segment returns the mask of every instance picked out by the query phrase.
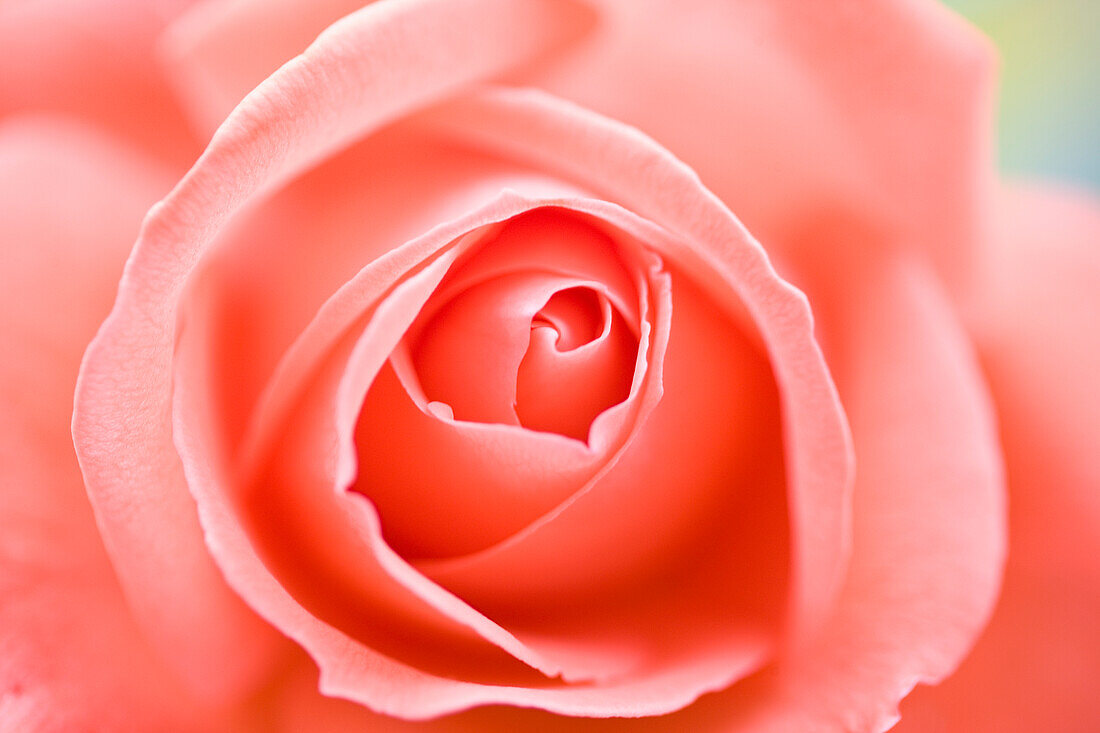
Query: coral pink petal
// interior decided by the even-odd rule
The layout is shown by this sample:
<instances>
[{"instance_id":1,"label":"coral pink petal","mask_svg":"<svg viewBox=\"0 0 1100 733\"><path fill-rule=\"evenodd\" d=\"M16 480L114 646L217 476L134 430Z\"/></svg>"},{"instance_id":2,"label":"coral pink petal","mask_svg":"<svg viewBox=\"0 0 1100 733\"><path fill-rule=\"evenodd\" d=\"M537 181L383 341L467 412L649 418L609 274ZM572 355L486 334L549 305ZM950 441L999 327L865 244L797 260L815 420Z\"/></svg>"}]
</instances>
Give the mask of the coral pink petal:
<instances>
[{"instance_id":1,"label":"coral pink petal","mask_svg":"<svg viewBox=\"0 0 1100 733\"><path fill-rule=\"evenodd\" d=\"M449 277L437 297L443 298L478 282L509 273L528 270L589 279L605 284L615 304L625 315L636 332L639 317L636 274L627 265L640 250L637 243L626 237L598 217L587 217L568 212L568 207L547 207L529 212L515 219L477 254L476 262ZM540 198L558 198L565 204L592 193L553 178L544 181L534 178L539 187L534 189ZM478 153L466 163L477 170L486 170L492 183L492 159ZM513 180L524 181L520 174L525 169L510 162ZM509 188L521 194L524 189L509 184ZM448 148L443 141L435 140L443 150ZM554 179L553 188L546 184Z\"/></svg>"},{"instance_id":2,"label":"coral pink petal","mask_svg":"<svg viewBox=\"0 0 1100 733\"><path fill-rule=\"evenodd\" d=\"M759 332L774 367L784 411L784 439L787 445L794 570L793 623L806 631L822 617L843 578L847 555L847 518L852 459L846 424L830 378L813 337L812 319L804 296L776 276L763 251L722 203L704 188L692 172L655 143L633 129L537 91L491 87L426 113L427 122L481 147L542 168L591 188L673 233L660 251L716 301L729 307L732 317L751 335Z\"/></svg>"},{"instance_id":3,"label":"coral pink petal","mask_svg":"<svg viewBox=\"0 0 1100 733\"><path fill-rule=\"evenodd\" d=\"M595 417L608 407L626 400L631 386L638 345L619 312L615 310L601 288L574 287L556 292L537 314L529 336L529 345L517 372L516 413L524 425L532 429L553 432L585 440Z\"/></svg>"},{"instance_id":4,"label":"coral pink petal","mask_svg":"<svg viewBox=\"0 0 1100 733\"><path fill-rule=\"evenodd\" d=\"M0 129L0 267L6 276L0 295L0 386L4 408L0 415L0 719L2 732L90 730L119 733L140 729L182 733L200 728L223 731L216 713L191 696L147 639L135 621L99 538L73 451L70 430L72 394L82 350L110 306L137 216L172 182L170 176L129 149L75 124L38 116L8 119Z\"/></svg>"},{"instance_id":5,"label":"coral pink petal","mask_svg":"<svg viewBox=\"0 0 1100 733\"><path fill-rule=\"evenodd\" d=\"M360 457L360 472L371 489L366 493L385 508L383 476L402 468L412 471L426 464L421 460L404 462L389 460L375 466L375 454L394 456L409 448L407 438L410 433L422 438L419 448L429 455L452 456L452 461L439 461L460 476L468 474L502 478L514 498L536 498L545 494L538 487L547 484L560 487L525 514L532 517L561 500L595 471L605 454L556 436L517 431L502 434L495 425L443 424L425 413L425 399L414 405L387 369L371 394L370 402L387 401L387 384L395 388L396 403L378 407L386 417L378 425L384 429L359 442L366 449ZM365 268L331 298L283 359L257 407L243 450L249 455L244 462L255 466L263 457L258 443L277 433L294 401L299 399L305 383L344 332L363 316L364 304L377 300L397 277L425 259L430 259L438 247L463 233L461 229L449 224L384 256ZM192 372L189 363L210 364L222 348L201 332L218 331L223 320L199 307L210 302L209 293L199 290L193 293L188 330L183 334L178 350L189 357L178 366L179 382L210 384L211 380L199 377L207 371ZM482 274L492 276L500 266L518 267L524 264L509 255L513 247L500 248L528 229L517 229L508 237L497 236L488 251L479 250L476 261ZM418 515L414 498L404 491L397 506L412 513L411 521L423 523L436 513L432 506L423 507L427 515ZM509 203L491 208L501 216L516 214L538 204L511 195ZM516 472L502 472L494 470L503 452L512 455ZM203 435L213 434L220 419L216 410L204 419ZM581 262L558 256L557 268L582 272ZM210 410L214 401L208 396L184 407L189 411ZM493 490L482 483L480 506ZM490 219L460 220L477 228ZM430 483L446 482L445 475L433 472ZM416 431L395 428L409 421L417 424ZM389 516L386 523L391 534L399 517ZM364 419L364 430L373 424Z\"/></svg>"},{"instance_id":6,"label":"coral pink petal","mask_svg":"<svg viewBox=\"0 0 1100 733\"><path fill-rule=\"evenodd\" d=\"M78 117L136 145L155 158L179 167L179 173L200 153L199 141L192 137L158 67L148 62L159 31L192 0L175 0L153 3L146 0L37 0L33 2L0 2L0 116L19 111L39 111Z\"/></svg>"},{"instance_id":7,"label":"coral pink petal","mask_svg":"<svg viewBox=\"0 0 1100 733\"><path fill-rule=\"evenodd\" d=\"M673 709L669 700L680 700L728 681L732 675L744 674L745 667L758 663L765 633L751 624L734 627L726 654L719 654L714 644L705 644L702 651L695 645L688 645L678 636L663 641L669 649L656 650L642 648L653 643L649 634L634 629L612 644L608 638L579 639L572 629L558 629L543 636L532 635L533 643L527 644L537 656L503 637L485 622L406 567L380 543L375 542L374 553L383 564L391 567L391 575L447 613L451 618L484 630L479 632L516 656L545 670L547 665L538 658L545 657L569 681L582 681L592 676L607 678L615 676L633 683L655 666L655 676L659 676L664 665L671 676L680 676L677 685L644 702L653 709ZM352 446L346 417L340 415L346 406L360 404L372 377L393 344L371 343L388 328L382 309L388 310L389 300L382 304L350 357L336 406L341 446ZM650 381L659 384L663 345L668 329L667 322L656 326L655 348L648 357L652 360ZM498 462L530 469L506 449L507 443L498 439L485 447L498 454ZM563 691L562 700L556 702L553 695L546 695L545 705L577 704L570 691ZM655 391L648 386L633 419L638 425L644 421L646 398ZM616 689L603 704L609 709L625 704L636 705L638 701L626 703L618 698ZM666 619L668 609L662 608L666 612L653 611L650 620ZM362 531L377 533L377 520L373 520ZM443 538L454 532L447 527L438 527ZM464 483L457 483L452 489L461 497ZM636 620L630 609L616 615L621 620L624 615ZM338 486L344 483L338 463L337 474ZM667 314L669 305L665 304L656 310ZM366 474L368 496L371 490L370 475ZM672 590L668 595L677 600L681 595ZM485 284L500 283L504 278L495 278ZM470 261L470 267L476 267L477 259L475 255ZM493 501L481 491L482 500ZM691 665L698 661L702 672ZM394 298L406 285L402 285L394 293ZM718 664L721 659L727 660L725 667ZM698 671L702 680L692 679ZM515 430L507 426L497 426L504 430ZM544 301L548 292L536 300ZM302 444L300 440L292 440L292 444ZM378 335L369 337L373 329ZM467 490L478 488L476 483Z\"/></svg>"},{"instance_id":8,"label":"coral pink petal","mask_svg":"<svg viewBox=\"0 0 1100 733\"><path fill-rule=\"evenodd\" d=\"M992 409L969 344L930 268L918 259L854 256L821 270L816 285L809 287L823 334L835 345L830 359L851 422L859 466L854 496L852 564L836 613L820 637L818 646L698 710L699 719L711 722L713 730L773 733L803 731L885 730L897 717L897 704L918 681L937 681L952 672L978 636L996 599L1005 551L1003 477Z\"/></svg>"},{"instance_id":9,"label":"coral pink petal","mask_svg":"<svg viewBox=\"0 0 1100 733\"><path fill-rule=\"evenodd\" d=\"M874 0L856 3L807 3L796 0L752 0L734 3L716 0L592 0L600 19L586 41L521 80L641 129L688 164L770 250L785 256L816 245L804 233L821 216L874 214L894 232L894 241L930 252L944 275L963 283L974 240L983 214L979 199L990 181L993 50L985 39L940 3L921 0Z\"/></svg>"},{"instance_id":10,"label":"coral pink petal","mask_svg":"<svg viewBox=\"0 0 1100 733\"><path fill-rule=\"evenodd\" d=\"M460 271L452 274L427 306L409 338L413 376L430 400L447 403L454 418L469 421L518 425L517 375L529 352L539 354L538 337L532 338L537 325L564 331L570 345L562 344L561 352L574 352L575 340L583 337L583 343L600 340L605 316L609 327L611 300L624 305L627 314L636 315L638 297L621 257L632 257L639 247L634 243L620 254L613 238L595 226L549 207L510 223ZM609 312L604 314L594 301L588 313L553 305L567 301L566 293L588 292L595 298L598 289ZM595 411L587 417L573 436L585 441ZM587 336L570 332L586 320L599 322ZM634 356L628 356L625 371L628 389ZM621 402L626 393L600 407ZM562 404L562 399L554 398L546 402ZM600 350L596 344L585 353ZM581 352L573 360L585 358Z\"/></svg>"},{"instance_id":11,"label":"coral pink petal","mask_svg":"<svg viewBox=\"0 0 1100 733\"><path fill-rule=\"evenodd\" d=\"M423 323L411 357L417 377L427 399L448 404L455 419L475 422L520 425L515 409L517 372L531 341L532 321L556 293L571 288L597 284L543 273L521 272L501 276L473 286L453 298Z\"/></svg>"},{"instance_id":12,"label":"coral pink petal","mask_svg":"<svg viewBox=\"0 0 1100 733\"><path fill-rule=\"evenodd\" d=\"M980 729L1017 733L1045 730L1083 733L1100 727L1094 684L1100 677L1100 467L1095 441L1100 432L1100 341L1095 337L1100 311L1100 203L1084 194L1031 187L1008 188L999 198L999 236L986 252L975 300L974 331L998 409L1008 469L1010 547L1003 593L988 629L959 671L935 688L919 688L902 705L900 732L960 733Z\"/></svg>"},{"instance_id":13,"label":"coral pink petal","mask_svg":"<svg viewBox=\"0 0 1100 733\"><path fill-rule=\"evenodd\" d=\"M225 2L199 2L172 23L159 40L159 55L196 128L209 135L250 91L287 61L301 53L327 27L340 18L362 8L374 0L269 0L263 1L232 0Z\"/></svg>"},{"instance_id":14,"label":"coral pink petal","mask_svg":"<svg viewBox=\"0 0 1100 733\"><path fill-rule=\"evenodd\" d=\"M205 506L228 503L218 492L220 482L199 474L196 461L189 461L196 488L202 493L203 518L219 555L228 538L246 529L271 570L307 609L395 656L401 644L379 635L388 620L410 632L421 626L427 634L447 634L477 643L477 636L468 625L506 646L510 642L506 634L406 569L381 540L376 516L361 496L338 493L336 483L345 484L347 463L329 460L338 426L346 424L345 380L371 380L457 254L453 249L401 284L377 307L362 334L350 333L314 380L286 428L268 426L277 436L259 475L238 491L242 514L226 526ZM186 457L202 457L203 425L186 421L188 399L178 398L181 451ZM234 569L227 572L239 586L250 581ZM278 598L255 604L269 613ZM468 649L451 666L469 662L472 652ZM222 565L240 565L241 558L225 557ZM432 655L432 650L413 648L412 656ZM525 652L513 643L513 650L520 656ZM354 358L364 352L368 359Z\"/></svg>"},{"instance_id":15,"label":"coral pink petal","mask_svg":"<svg viewBox=\"0 0 1100 733\"><path fill-rule=\"evenodd\" d=\"M479 23L479 30L505 35L498 43L454 31L472 22L466 4L379 4L332 27L317 44L254 91L221 128L198 163L166 200L151 211L126 269L115 308L86 354L77 396L73 433L93 504L125 585L141 600L144 615L159 622L159 635L181 645L179 657L200 663L218 657L222 672L244 674L270 646L269 631L227 586L210 559L173 441L171 419L172 363L179 298L193 268L225 221L253 194L381 124L477 76L516 63L558 37L559 26L547 21L526 33L513 33L505 11L499 25ZM372 64L383 58L402 74L372 74ZM162 574L167 566L180 569L172 578ZM326 85L312 83L317 73L325 74ZM179 599L179 587L191 590L184 602ZM212 682L212 687L228 691L232 686ZM452 64L454 53L469 64Z\"/></svg>"},{"instance_id":16,"label":"coral pink petal","mask_svg":"<svg viewBox=\"0 0 1100 733\"><path fill-rule=\"evenodd\" d=\"M372 8L373 0L238 0L198 4L171 27L162 40L161 53L194 123L208 135L249 92L288 61L304 51L317 36L348 14L387 28L388 42L398 50L410 41L426 52L417 62L439 64L439 79L459 74L468 81L501 72L499 57L528 61L584 32L591 23L591 13L574 0L390 0ZM391 51L371 52L369 62L362 67L362 76L379 80L390 77L398 90L405 85Z\"/></svg>"},{"instance_id":17,"label":"coral pink petal","mask_svg":"<svg viewBox=\"0 0 1100 733\"><path fill-rule=\"evenodd\" d=\"M679 667L702 689L714 689L735 679L708 664L707 653L725 648L728 659L737 660L747 628L767 639L783 615L789 557L775 389L767 363L686 279L673 277L668 352L655 348L650 359L662 359L663 397L611 465L565 506L499 546L467 558L418 564L432 577L487 612L532 646L554 649L555 658L570 660L568 670L598 669L602 679L640 669L656 675L664 665Z\"/></svg>"},{"instance_id":18,"label":"coral pink petal","mask_svg":"<svg viewBox=\"0 0 1100 733\"><path fill-rule=\"evenodd\" d=\"M1002 478L992 413L966 339L934 277L918 262L855 262L839 267L814 295L822 304L822 328L837 328L837 381L848 409L861 467L856 489L852 564L835 614L818 637L815 646L669 716L625 721L567 720L535 711L492 706L440 720L426 730L445 732L534 730L606 733L681 730L721 733L788 733L886 730L897 718L897 703L916 682L943 679L959 662L979 632L996 596L1004 545ZM363 725L365 716L345 705L301 693L286 714L323 716L334 724Z\"/></svg>"},{"instance_id":19,"label":"coral pink petal","mask_svg":"<svg viewBox=\"0 0 1100 733\"><path fill-rule=\"evenodd\" d=\"M763 641L761 630L743 629L734 626L729 629L730 633L722 645L715 645L713 635L705 634L698 639L699 643L688 649L686 657L669 659L657 658L646 660L645 655L655 653L654 649L647 650L639 641L649 637L658 638L656 633L638 631L635 637L628 634L616 641L614 646L609 647L607 639L580 639L570 644L568 640L570 636L577 636L575 629L540 630L541 635L531 634L539 647L552 649L555 656L567 656L576 669L571 673L571 677L576 679L602 668L605 677L611 673L607 666L608 659L617 659L616 664L620 672L631 671L635 673L628 681L633 685L637 685L638 673L657 665L670 671L660 676L667 681L680 676L676 685L664 690L660 696L650 692L648 698L638 695L643 700L633 702L634 710L658 709L663 710L672 709L695 696L701 690L717 688L752 669L761 659L761 654L766 647ZM343 693L365 701L372 701L377 708L380 704L374 696L379 682L371 677L370 667L365 678L356 680L348 679L341 681L342 672L332 671L335 660L317 651L319 646L316 634L324 632L324 628L314 628L311 632L308 627L299 626L298 631L290 631L312 650L324 668L330 671L326 689L345 689ZM437 600L431 602L442 609L447 609L452 619L470 615L452 600L437 590L426 588L405 570L402 570L395 557L386 561L394 578L403 578L403 583L408 586L421 586L421 590L416 591L427 599L434 596ZM668 628L663 620L680 609L664 608L659 599L650 599L640 615L635 613L632 621L637 629L637 623L646 623L652 632L661 627ZM352 544L335 543L345 549L336 551L335 555L348 559L359 558L354 564L354 570L362 571L363 556L367 553L375 553L385 560L386 550L375 542L373 547L363 547ZM600 709L585 706L598 705L598 695L586 702L572 699L573 695L563 693L560 701L555 701L551 695L548 700L543 700L538 704L555 704L566 710ZM674 604L689 605L702 594L697 588L689 592L668 594L674 599ZM324 434L314 429L307 429L300 439L290 436L288 445L299 447ZM279 541L296 548L295 555L300 557L309 543L308 537L288 543L286 535L279 535ZM349 365L349 374L356 375L358 379L368 378L372 370L364 364ZM371 299L361 293L356 294L356 286L350 286L340 294L349 297L351 303L368 301ZM674 633L663 637L663 643L671 645L678 654L685 654L682 641L674 641L680 634ZM232 567L239 554L230 552L223 561L223 567L229 568L230 578L238 577ZM780 515L778 529L774 523L767 525L768 529L775 530L773 537L781 547L784 534ZM757 549L766 550L782 561L785 557L783 550L775 551L775 546L764 543L757 543ZM394 276L401 271L393 271L391 263L381 262L378 268L368 268L363 274L367 274L373 269L390 273ZM325 531L313 534L326 537L326 546L332 549L334 539L340 535L336 532ZM210 521L206 524L216 538L226 530L219 522ZM624 689L630 689L630 685L625 685L623 680L607 697L618 700ZM389 349L376 346L362 352L364 356L389 353ZM302 582L290 585L297 588L299 599L307 598L308 589ZM272 600L254 600L258 607L270 610L273 606ZM731 611L724 595L718 612L723 616ZM248 588L255 583L243 580L236 583L243 593L249 593ZM323 496L326 490L323 484L316 487L317 491L306 491L309 496ZM376 519L363 527L370 533L377 534ZM613 613L601 628L613 628L616 617ZM344 309L334 302L326 310L331 313L338 313ZM295 623L285 618L281 621L275 621L284 628L293 627ZM186 399L179 392L181 406L197 403L195 399ZM318 578L315 572L310 578L310 583L317 589ZM508 644L507 640L490 630L490 635L494 636L503 643ZM442 241L447 241L447 231L455 228L443 228ZM708 576L706 572L701 571L692 577L696 579ZM488 695L500 696L499 690L485 690ZM696 621L700 621L700 613L706 613L704 609L691 616ZM374 644L385 644L386 639L372 638ZM650 241L651 231L642 236L642 241ZM300 512L303 505L299 501L297 519L302 520ZM407 609L402 616L408 620L412 619ZM209 431L200 430L189 434L202 435ZM577 694L579 698L589 697L591 693ZM329 618L339 618L331 615L334 609L328 608ZM187 383L195 380L181 378L181 383ZM603 704L605 708L614 705L605 700ZM374 596L376 604L380 594L375 590ZM777 582L774 586L782 588L783 582ZM528 462L520 461L517 465L526 466ZM222 540L215 540L218 547L222 546ZM483 621L470 624L485 626ZM485 219L475 219L470 226ZM619 610L618 617L621 622L623 612ZM317 610L315 595L312 607ZM655 353L653 358L659 361L660 355ZM781 496L781 492L772 492L773 496ZM359 615L365 606L359 604ZM479 674L485 675L486 669L481 669ZM419 663L423 664L428 661L420 658ZM592 671L577 671L585 667ZM206 504L211 498L207 497L202 503ZM709 622L700 625L705 629ZM556 471L546 471L546 473L559 473ZM345 614L343 622L349 621ZM615 706L626 704L620 701ZM628 222L623 228L631 227ZM357 598L362 595L351 594ZM181 376L184 368L181 364ZM182 447L185 453L189 449ZM235 523L229 522L230 528ZM394 651L391 643L390 652ZM371 602L368 596L365 601ZM266 491L265 497L270 498ZM347 577L348 571L343 575ZM337 596L342 594L329 594Z\"/></svg>"},{"instance_id":20,"label":"coral pink petal","mask_svg":"<svg viewBox=\"0 0 1100 733\"><path fill-rule=\"evenodd\" d=\"M274 623L308 649L323 669L324 688L398 716L425 717L483 702L512 700L515 694L537 701L541 691L485 684L501 678L528 685L540 679L517 662L501 656L500 646L540 667L546 664L490 621L407 567L381 540L377 518L365 502L334 494L334 485L348 482L348 463L328 464L337 475L312 476L309 471L325 470L326 461L297 458L312 445L323 451L326 431L317 429L331 423L334 411L339 417L344 443L349 443L357 409L355 400L308 399L304 403L320 410L291 421L301 431L299 440L290 435L287 449L274 454L290 472L276 471L274 477L290 480L289 489L304 481L318 489L303 496L311 501L296 504L295 523L278 523L281 489L270 483L250 501L259 523L248 522L254 533L264 525L289 528L303 523L316 531L307 535L255 536L281 579L276 581L262 563L245 530L241 513L225 490L232 477L210 475L210 465L196 458L210 454L209 435L216 435L194 406L203 402L191 396L192 387L203 383L188 331L181 345L177 390L177 442L186 463L213 552L236 589ZM400 249L363 271L361 281L351 282L319 316L319 331L303 334L303 340L322 347L347 318L347 303L370 301L369 288L399 277L406 248L413 254L406 268L464 232L522 212L533 205L513 195L482 213L474 212L455 225L438 227L425 238L426 243ZM415 313L390 298L383 302L394 314L373 313L369 329L392 340L401 336L406 328L391 315ZM358 359L375 355L375 366L357 363L350 373L362 389L392 348L377 348L376 336L367 339ZM438 672L450 668L448 677L439 677L381 654L337 629L346 628L384 651ZM435 274L431 265L398 289L427 298L417 278L441 278L446 263ZM279 373L298 381L308 366L293 366L294 356ZM433 639L430 645L403 640L411 627ZM343 389L336 380L313 378L315 389ZM361 339L352 331L338 348L353 348ZM300 603L337 623L333 627L307 612ZM403 625L404 631L386 636L386 623ZM294 575L296 565L313 568L313 576ZM287 408L269 407L266 414L277 419ZM599 706L601 696L588 694L587 706ZM328 360L338 368L348 358L346 354ZM281 547L294 548L294 554L271 555ZM472 675L484 684L454 682ZM348 600L345 613L332 599ZM340 583L344 593L324 593ZM273 392L275 401L292 399L293 393L280 397ZM314 540L320 535L327 540L320 548ZM453 260L462 247L444 255ZM339 381L343 367L332 374ZM277 431L278 421L265 428Z\"/></svg>"},{"instance_id":21,"label":"coral pink petal","mask_svg":"<svg viewBox=\"0 0 1100 733\"><path fill-rule=\"evenodd\" d=\"M449 330L449 334L423 334L413 365L398 371L410 374L426 391L415 397L392 377L382 380L367 398L357 431L360 476L355 486L381 510L389 540L405 557L436 557L471 553L515 532L578 489L601 453L560 440L560 436L537 436L523 430L500 430L501 425L519 427L515 409L517 372L531 339L531 319L556 291L576 285L577 281L540 274L524 273L510 277L496 278L458 296L462 305L444 310L425 327L434 332ZM429 400L447 406L444 420L424 414ZM471 470L471 456L463 451L487 454L480 470ZM467 316L476 310L476 320L461 321L447 316ZM523 444L535 448L529 455L515 450ZM633 375L634 353L627 362L627 375ZM489 324L479 335L477 328Z\"/></svg>"},{"instance_id":22,"label":"coral pink petal","mask_svg":"<svg viewBox=\"0 0 1100 733\"><path fill-rule=\"evenodd\" d=\"M381 511L387 537L407 557L451 555L479 550L519 530L572 495L604 465L634 427L633 381L640 392L646 361L632 335L625 336L632 344L615 371L626 386L612 401L598 405L602 414L589 431L590 414L579 442L554 434L514 428L516 419L468 423L461 404L436 403L447 394L424 394L424 386L439 388L446 383L421 372L431 364L426 346L438 345L445 336L430 337L448 325L437 321L452 311L445 308L437 313L424 312L410 337L419 362L400 349L368 394L357 430L360 475L355 489L367 495ZM426 307L440 309L434 302L468 301L478 291L508 283L540 286L541 294L531 302L513 341L511 364L499 381L513 385L530 340L531 320L556 291L586 283L620 304L625 313L639 312L636 286L631 284L608 236L575 215L558 208L537 210L513 219L443 283ZM472 341L497 338L501 329L478 327L470 339L455 339L452 351L459 353ZM617 233L625 250L637 247L637 240L625 232ZM506 397L509 410L516 397L514 387ZM464 384L450 384L459 395ZM468 374L475 384L482 374ZM598 340L589 351L602 348ZM473 360L479 365L491 358Z\"/></svg>"},{"instance_id":23,"label":"coral pink petal","mask_svg":"<svg viewBox=\"0 0 1100 733\"><path fill-rule=\"evenodd\" d=\"M335 338L362 314L362 303L379 296L359 291L331 297L353 280L363 283L359 273L365 263L380 261L390 268L407 269L428 253L406 251L400 266L391 251L400 243L412 241L441 224L487 206L506 189L529 197L552 198L579 195L577 187L530 174L500 160L462 150L402 125L373 135L298 178L282 190L246 209L220 234L191 280L183 307L191 312L188 320L209 319L202 327L211 339L207 355L211 362L208 401L218 414L216 422L231 448L244 440L249 423L267 423L270 416L257 417L257 401L285 354L308 327L318 339L294 347L303 356L324 354L328 338ZM309 326L322 307L331 313L322 329ZM295 368L304 375L317 359L303 358ZM372 170L386 170L386 176L362 175ZM284 386L295 380L277 379Z\"/></svg>"},{"instance_id":24,"label":"coral pink petal","mask_svg":"<svg viewBox=\"0 0 1100 733\"><path fill-rule=\"evenodd\" d=\"M267 618L305 648L322 667L326 687L353 688L355 698L391 715L428 716L470 704L467 697L485 693L482 686L433 675L383 654L314 615L339 613L324 590L345 583L341 597L358 610L359 629L347 618L338 618L354 632L371 635L385 653L408 657L420 666L458 667L459 677L512 670L499 654L465 627L405 590L388 575L393 566L384 566L374 559L378 540L352 534L356 528L349 519L370 526L369 505L350 496L338 504L331 475L318 477L320 492L310 505L299 507L294 522L285 526L307 528L306 537L291 533L282 537L283 548L293 550L300 563L311 563L315 573L307 585L294 577L289 555L273 556L280 543L264 542L257 523L278 530L286 491L274 484L249 500L254 522L231 490L234 475L213 472L199 460L188 460L189 478L198 499L202 521L209 534L211 551L235 589ZM191 389L202 365L191 343L182 351L181 373L193 378L180 382L177 392L177 442L184 458L201 457L211 449L206 415L196 409ZM282 463L300 471L324 470L325 463L280 456ZM310 380L315 388L335 390L343 371ZM335 344L336 351L344 350L343 361L358 339L355 331ZM410 629L433 642L422 649L402 635ZM356 564L349 577L335 577L326 567L345 568L349 562ZM309 429L309 415L296 416L305 436L317 441ZM326 543L318 547L312 531L324 528ZM367 598L346 592L374 584ZM275 418L293 416L276 407L269 414ZM330 408L327 415L318 415L316 424L333 421ZM288 450L308 453L309 443ZM283 578L275 579L264 560ZM254 536L267 557L261 559ZM355 553L339 558L340 551ZM321 399L321 408L332 406ZM442 602L457 604L453 597Z\"/></svg>"}]
</instances>

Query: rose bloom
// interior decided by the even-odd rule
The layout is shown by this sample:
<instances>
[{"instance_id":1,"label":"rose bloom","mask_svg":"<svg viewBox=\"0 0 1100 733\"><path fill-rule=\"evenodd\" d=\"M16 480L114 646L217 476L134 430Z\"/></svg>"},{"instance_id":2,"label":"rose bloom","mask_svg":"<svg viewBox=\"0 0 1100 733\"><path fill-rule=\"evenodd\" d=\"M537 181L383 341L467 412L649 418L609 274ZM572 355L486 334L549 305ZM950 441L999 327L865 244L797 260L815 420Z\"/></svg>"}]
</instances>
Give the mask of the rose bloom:
<instances>
[{"instance_id":1,"label":"rose bloom","mask_svg":"<svg viewBox=\"0 0 1100 733\"><path fill-rule=\"evenodd\" d=\"M0 519L0 731L883 731L977 731L1095 731L1100 651L1100 466L1094 444L1100 432L1100 208L1085 195L998 184L990 158L993 58L987 42L937 3L915 0L809 3L779 0L233 0L17 0L0 5L0 187L3 325Z\"/></svg>"}]
</instances>

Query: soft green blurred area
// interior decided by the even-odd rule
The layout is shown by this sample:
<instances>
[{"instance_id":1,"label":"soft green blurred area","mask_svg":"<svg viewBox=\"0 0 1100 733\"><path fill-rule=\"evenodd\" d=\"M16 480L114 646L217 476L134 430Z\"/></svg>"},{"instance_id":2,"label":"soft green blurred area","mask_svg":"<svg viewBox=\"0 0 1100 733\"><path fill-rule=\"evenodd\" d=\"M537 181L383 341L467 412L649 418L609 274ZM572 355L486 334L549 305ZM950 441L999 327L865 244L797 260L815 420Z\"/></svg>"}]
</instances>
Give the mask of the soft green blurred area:
<instances>
[{"instance_id":1,"label":"soft green blurred area","mask_svg":"<svg viewBox=\"0 0 1100 733\"><path fill-rule=\"evenodd\" d=\"M1001 54L1001 78L999 120L999 145L1001 169L1012 175L1029 174L1047 178L1070 180L1100 188L1100 0L945 0L961 13L993 39Z\"/></svg>"}]
</instances>

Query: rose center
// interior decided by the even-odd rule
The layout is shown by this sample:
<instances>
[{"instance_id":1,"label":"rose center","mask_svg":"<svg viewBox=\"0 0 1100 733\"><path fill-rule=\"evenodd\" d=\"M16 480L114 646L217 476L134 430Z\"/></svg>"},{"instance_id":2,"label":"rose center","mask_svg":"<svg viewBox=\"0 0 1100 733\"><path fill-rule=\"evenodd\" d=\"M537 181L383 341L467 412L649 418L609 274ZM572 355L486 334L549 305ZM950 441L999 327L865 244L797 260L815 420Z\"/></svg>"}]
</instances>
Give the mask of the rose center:
<instances>
[{"instance_id":1,"label":"rose center","mask_svg":"<svg viewBox=\"0 0 1100 733\"><path fill-rule=\"evenodd\" d=\"M494 277L456 294L434 313L411 341L411 365L434 414L467 421L511 424L586 440L589 427L598 414L628 397L637 351L637 341L601 285L551 273L526 271Z\"/></svg>"},{"instance_id":2,"label":"rose center","mask_svg":"<svg viewBox=\"0 0 1100 733\"><path fill-rule=\"evenodd\" d=\"M568 352L591 342L600 336L605 324L610 321L610 306L608 301L590 288L577 287L556 292L532 320L532 346L535 342L537 329L547 329L555 349L560 352Z\"/></svg>"},{"instance_id":3,"label":"rose center","mask_svg":"<svg viewBox=\"0 0 1100 733\"><path fill-rule=\"evenodd\" d=\"M637 344L617 312L606 297L589 288L573 288L555 293L532 321L529 346L518 370L516 389L516 413L522 425L534 429L559 433L584 440L592 421L603 410L626 399L630 389Z\"/></svg>"}]
</instances>

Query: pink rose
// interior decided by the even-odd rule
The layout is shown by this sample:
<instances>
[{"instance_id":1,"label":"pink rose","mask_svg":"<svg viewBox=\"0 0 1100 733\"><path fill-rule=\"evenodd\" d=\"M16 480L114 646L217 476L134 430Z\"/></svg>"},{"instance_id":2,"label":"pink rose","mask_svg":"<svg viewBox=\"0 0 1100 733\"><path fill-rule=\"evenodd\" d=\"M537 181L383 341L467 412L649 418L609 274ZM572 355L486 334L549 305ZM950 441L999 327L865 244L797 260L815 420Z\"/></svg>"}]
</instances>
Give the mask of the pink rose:
<instances>
[{"instance_id":1,"label":"pink rose","mask_svg":"<svg viewBox=\"0 0 1100 733\"><path fill-rule=\"evenodd\" d=\"M1090 198L996 185L989 158L990 49L939 5L913 0L834 4L641 0L424 0L165 3L44 0L0 5L0 227L5 235L0 713L0 731L516 730L883 731L905 716L899 730L1090 730L1097 724L1088 683L1098 675L1097 457L1100 347L1089 331L1100 310L1100 212Z\"/></svg>"}]
</instances>

